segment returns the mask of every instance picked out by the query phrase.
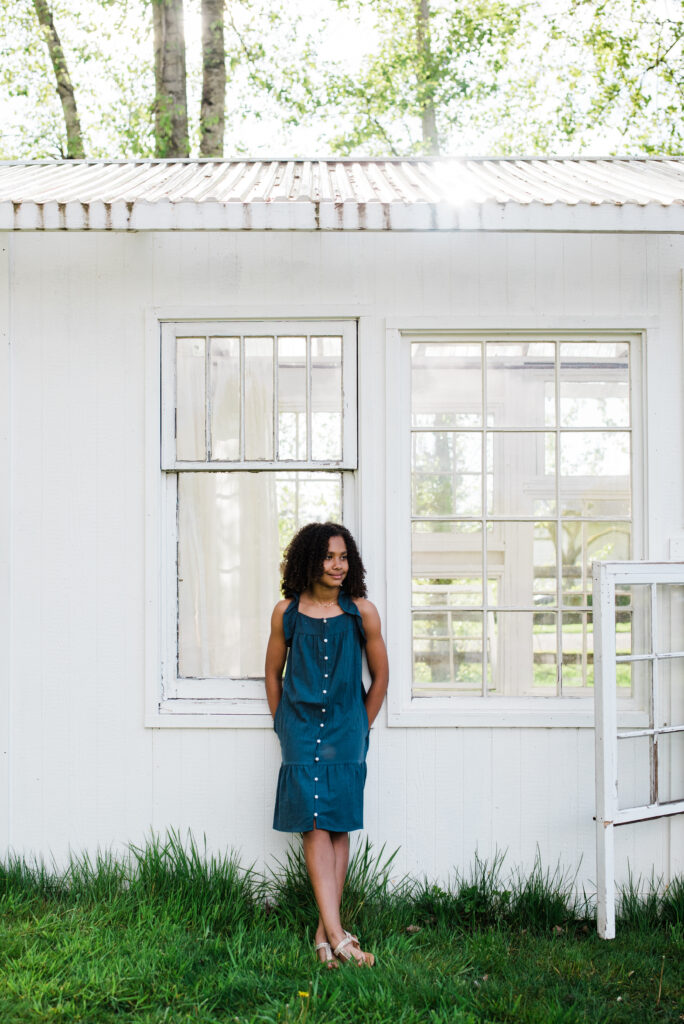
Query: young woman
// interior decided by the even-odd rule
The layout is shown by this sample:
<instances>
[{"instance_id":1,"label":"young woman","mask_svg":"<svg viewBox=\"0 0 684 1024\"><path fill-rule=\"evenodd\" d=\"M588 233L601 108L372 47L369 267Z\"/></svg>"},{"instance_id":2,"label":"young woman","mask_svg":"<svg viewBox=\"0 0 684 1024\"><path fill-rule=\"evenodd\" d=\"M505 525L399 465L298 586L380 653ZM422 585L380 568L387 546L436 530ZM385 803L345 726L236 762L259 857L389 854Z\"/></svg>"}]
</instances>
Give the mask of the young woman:
<instances>
[{"instance_id":1,"label":"young woman","mask_svg":"<svg viewBox=\"0 0 684 1024\"><path fill-rule=\"evenodd\" d=\"M373 965L373 954L362 951L358 939L345 930L340 918L340 906L349 857L349 831L363 828L363 795L370 727L380 710L388 685L388 664L378 611L366 598L365 571L354 540L347 529L335 523L310 523L298 532L287 549L281 590L285 596L274 608L266 659L266 692L282 752L273 827L284 832L302 832L305 861L320 914L314 943L320 960L336 966L335 958ZM361 658L364 645L372 682L366 695L361 678Z\"/></svg>"}]
</instances>

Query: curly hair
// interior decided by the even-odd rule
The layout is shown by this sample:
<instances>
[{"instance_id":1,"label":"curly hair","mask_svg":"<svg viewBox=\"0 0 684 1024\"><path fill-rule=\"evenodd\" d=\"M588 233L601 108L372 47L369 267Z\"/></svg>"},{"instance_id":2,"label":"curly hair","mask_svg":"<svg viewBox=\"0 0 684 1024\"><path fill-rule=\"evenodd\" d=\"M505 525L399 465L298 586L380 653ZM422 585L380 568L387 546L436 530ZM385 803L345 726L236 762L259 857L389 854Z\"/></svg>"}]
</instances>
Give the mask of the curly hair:
<instances>
[{"instance_id":1,"label":"curly hair","mask_svg":"<svg viewBox=\"0 0 684 1024\"><path fill-rule=\"evenodd\" d=\"M348 571L341 589L351 597L366 597L367 593L365 582L366 572L356 544L350 532L342 525L330 522L323 523L315 522L303 526L292 539L286 550L282 571L281 591L285 597L292 597L309 588L323 574L323 563L328 551L328 544L331 537L338 536L342 537L346 544L348 560Z\"/></svg>"}]
</instances>

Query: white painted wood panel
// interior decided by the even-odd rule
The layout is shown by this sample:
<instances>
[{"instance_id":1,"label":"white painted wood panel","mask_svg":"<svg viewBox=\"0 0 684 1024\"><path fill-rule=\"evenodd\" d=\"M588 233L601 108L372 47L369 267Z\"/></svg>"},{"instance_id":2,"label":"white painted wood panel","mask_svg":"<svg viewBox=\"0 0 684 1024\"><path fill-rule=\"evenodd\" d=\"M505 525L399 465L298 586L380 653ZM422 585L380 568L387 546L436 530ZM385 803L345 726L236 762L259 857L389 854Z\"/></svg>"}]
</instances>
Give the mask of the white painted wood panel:
<instances>
[{"instance_id":1,"label":"white painted wood panel","mask_svg":"<svg viewBox=\"0 0 684 1024\"><path fill-rule=\"evenodd\" d=\"M11 449L11 360L10 247L13 239L7 232L0 235L0 849L6 849L11 841L9 829L10 814L11 716L10 681L11 677L12 627L11 577L12 563L11 532L12 528Z\"/></svg>"},{"instance_id":2,"label":"white painted wood panel","mask_svg":"<svg viewBox=\"0 0 684 1024\"><path fill-rule=\"evenodd\" d=\"M383 452L385 320L439 318L447 325L473 328L499 316L516 326L648 328L649 556L667 558L669 537L683 529L681 279L684 243L676 237L484 234L166 233L154 235L22 234L14 239L11 266L0 264L0 283L13 280L11 452L6 439L7 411L0 401L0 568L12 557L11 591L0 572L0 631L13 621L11 692L0 699L11 711L12 740L6 783L0 778L0 845L64 858L68 850L139 842L149 829L190 828L213 849L236 848L244 862L261 866L284 853L290 838L271 829L279 751L272 729L145 729L145 626L145 318L153 306L177 310L185 316L364 317L359 338L366 356L359 384L361 445L374 435ZM400 848L394 875L407 871L439 880L505 848L508 865L530 867L538 847L544 865L580 866L578 881L590 887L595 874L593 846L593 743L590 729L387 729L384 710L370 735L365 830L377 847ZM386 593L385 466L382 457L361 466L359 526L372 598L386 615ZM628 863L641 874L682 870L682 822L624 826L617 831L617 873L624 879ZM7 352L0 353L0 388L7 388ZM8 646L1 644L0 672L9 666ZM391 686L409 666L391 665ZM5 527L9 493L13 503L11 534ZM0 332L8 322L0 291Z\"/></svg>"},{"instance_id":3,"label":"white painted wood panel","mask_svg":"<svg viewBox=\"0 0 684 1024\"><path fill-rule=\"evenodd\" d=\"M25 273L27 293L42 295L44 303L26 301L18 308L14 326L15 400L16 430L22 439L14 458L15 489L20 503L16 515L15 637L19 652L13 688L17 733L23 740L16 747L13 835L21 848L50 849L62 857L66 850L130 837L146 826L150 801L142 799L151 776L135 753L150 745L141 728L139 650L142 637L142 548L139 528L144 511L142 481L142 349L140 342L146 262L130 258L135 249L116 236L46 240L27 238L26 262L16 268L18 278Z\"/></svg>"}]
</instances>

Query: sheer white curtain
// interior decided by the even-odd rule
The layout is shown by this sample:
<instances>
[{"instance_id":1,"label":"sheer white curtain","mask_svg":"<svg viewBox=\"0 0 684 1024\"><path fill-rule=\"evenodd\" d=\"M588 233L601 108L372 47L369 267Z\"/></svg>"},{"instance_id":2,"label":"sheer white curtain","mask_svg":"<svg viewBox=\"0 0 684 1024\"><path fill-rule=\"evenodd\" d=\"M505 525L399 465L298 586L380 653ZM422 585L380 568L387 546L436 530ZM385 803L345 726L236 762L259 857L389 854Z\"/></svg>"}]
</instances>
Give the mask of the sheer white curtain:
<instances>
[{"instance_id":1,"label":"sheer white curtain","mask_svg":"<svg viewBox=\"0 0 684 1024\"><path fill-rule=\"evenodd\" d=\"M179 675L185 677L263 677L264 652L268 635L270 611L279 591L279 537L276 481L274 472L202 472L180 472L178 477L179 533ZM245 409L245 435L253 449L266 452L272 444L272 362L265 356L259 372L250 373L249 401Z\"/></svg>"}]
</instances>

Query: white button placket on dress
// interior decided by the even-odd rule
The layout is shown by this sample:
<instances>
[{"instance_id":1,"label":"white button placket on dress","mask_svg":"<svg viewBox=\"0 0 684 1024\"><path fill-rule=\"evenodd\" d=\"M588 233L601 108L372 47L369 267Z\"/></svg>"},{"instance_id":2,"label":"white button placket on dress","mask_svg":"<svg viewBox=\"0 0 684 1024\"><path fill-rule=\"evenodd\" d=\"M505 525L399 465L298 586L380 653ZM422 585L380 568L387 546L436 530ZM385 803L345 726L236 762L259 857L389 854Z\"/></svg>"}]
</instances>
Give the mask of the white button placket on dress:
<instances>
[{"instance_id":1,"label":"white button placket on dress","mask_svg":"<svg viewBox=\"0 0 684 1024\"><path fill-rule=\"evenodd\" d=\"M321 704L321 717L327 713L327 688L326 681L328 678L327 665L325 664L328 660L328 656L324 654L323 659L324 663L323 682ZM316 808L319 797L318 791L319 776L314 776L314 805ZM325 618L322 620L325 634L327 630L328 620ZM324 634L323 641L324 645L328 643L328 639ZM319 727L320 729L324 728L325 722L320 722ZM318 813L316 809L313 814L314 819L318 817ZM319 763L319 757L315 755L314 762ZM320 737L317 741L317 746L321 742Z\"/></svg>"}]
</instances>

